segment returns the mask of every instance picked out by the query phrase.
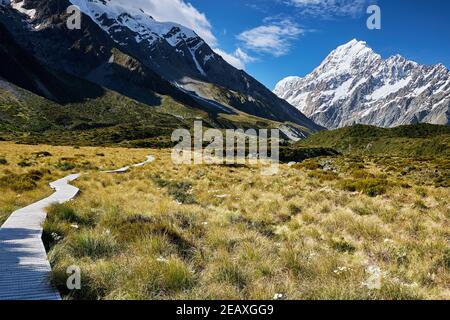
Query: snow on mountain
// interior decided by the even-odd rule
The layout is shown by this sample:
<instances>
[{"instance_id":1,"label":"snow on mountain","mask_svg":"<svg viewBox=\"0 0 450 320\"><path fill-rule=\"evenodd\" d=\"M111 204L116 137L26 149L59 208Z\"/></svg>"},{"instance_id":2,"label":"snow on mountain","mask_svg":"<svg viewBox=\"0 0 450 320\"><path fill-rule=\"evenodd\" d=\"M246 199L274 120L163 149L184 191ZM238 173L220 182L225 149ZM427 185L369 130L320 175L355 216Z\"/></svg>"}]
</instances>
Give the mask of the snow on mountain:
<instances>
[{"instance_id":1,"label":"snow on mountain","mask_svg":"<svg viewBox=\"0 0 450 320\"><path fill-rule=\"evenodd\" d=\"M198 37L195 32L181 25L175 23L159 22L154 20L150 15L146 14L143 10L123 1L99 0L69 0L72 4L78 6L82 12L89 16L94 21L103 29L113 36L118 30L118 28L125 27L136 34L135 41L139 43L145 41L151 44L158 40L164 39L173 46L185 39Z\"/></svg>"},{"instance_id":2,"label":"snow on mountain","mask_svg":"<svg viewBox=\"0 0 450 320\"><path fill-rule=\"evenodd\" d=\"M4 6L8 6L9 5L14 9L25 15L30 19L34 19L34 18L36 14L36 10L34 9L28 9L24 7L25 3L25 0L0 0L0 5Z\"/></svg>"},{"instance_id":3,"label":"snow on mountain","mask_svg":"<svg viewBox=\"0 0 450 320\"><path fill-rule=\"evenodd\" d=\"M121 45L130 45L130 42L136 44L144 44L149 47L159 41L165 41L173 47L176 47L182 43L189 43L189 52L197 70L201 75L206 76L205 72L202 65L197 58L196 52L204 43L194 31L176 23L168 22L159 22L142 10L125 1L117 0L69 0L72 4L78 6L83 13L87 15L112 37L112 39ZM179 54L184 55L184 51L178 50Z\"/></svg>"},{"instance_id":4,"label":"snow on mountain","mask_svg":"<svg viewBox=\"0 0 450 320\"><path fill-rule=\"evenodd\" d=\"M243 70L238 70L228 63L192 30L176 23L158 21L151 17L152 11L140 10L138 1L120 0L1 0L7 7L1 8L0 23L4 23L21 45L32 50L37 59L57 69L119 92L145 103L149 103L149 97L138 89L150 87L157 92L169 93L176 99L183 99L209 113L241 112L282 123L289 123L301 126L300 137L322 129L291 105L277 96ZM67 14L66 10L72 4L78 6L83 13L80 31L66 28ZM19 8L29 10L35 10L35 14L29 15L20 12ZM299 126L294 126L292 130L285 129L291 136ZM16 9L12 4L22 3ZM131 81L135 87L126 85Z\"/></svg>"},{"instance_id":5,"label":"snow on mountain","mask_svg":"<svg viewBox=\"0 0 450 320\"><path fill-rule=\"evenodd\" d=\"M316 122L328 128L336 128L358 123L389 127L420 122L439 124L450 124L450 71L441 64L430 66L420 65L399 55L394 56L384 60L362 41L353 40L335 49L311 74L303 78L299 77L288 77L280 81L274 90L277 95L293 105Z\"/></svg>"}]
</instances>

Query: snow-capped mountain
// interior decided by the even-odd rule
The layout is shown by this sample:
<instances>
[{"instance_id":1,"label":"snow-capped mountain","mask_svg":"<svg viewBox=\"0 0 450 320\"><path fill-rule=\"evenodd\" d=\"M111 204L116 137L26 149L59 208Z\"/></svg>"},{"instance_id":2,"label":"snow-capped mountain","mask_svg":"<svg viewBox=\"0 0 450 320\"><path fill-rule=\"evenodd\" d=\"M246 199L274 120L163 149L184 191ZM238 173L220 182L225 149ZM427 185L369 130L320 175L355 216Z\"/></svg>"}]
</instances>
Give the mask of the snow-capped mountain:
<instances>
[{"instance_id":1,"label":"snow-capped mountain","mask_svg":"<svg viewBox=\"0 0 450 320\"><path fill-rule=\"evenodd\" d=\"M207 51L207 45L194 31L176 23L168 22L159 22L142 10L125 1L117 0L69 0L72 4L78 6L82 12L88 16L100 26L104 31L108 33L115 42L123 46L146 48L145 53L148 57L156 55L153 51L157 50L158 45L169 45L174 49L177 56L195 68L191 71L205 77L207 76L205 70L209 61L216 56L212 53L202 56L202 50ZM179 69L165 72L167 77L172 77ZM171 51L166 49L165 52Z\"/></svg>"},{"instance_id":2,"label":"snow-capped mountain","mask_svg":"<svg viewBox=\"0 0 450 320\"><path fill-rule=\"evenodd\" d=\"M362 41L353 40L335 49L312 73L303 78L297 77L289 77L282 80L277 84L274 93L286 100L312 119L317 123L331 129L347 126L357 123L388 127L422 122L436 124L450 124L450 71L441 64L430 66L421 65L397 55L384 60Z\"/></svg>"},{"instance_id":3,"label":"snow-capped mountain","mask_svg":"<svg viewBox=\"0 0 450 320\"><path fill-rule=\"evenodd\" d=\"M54 69L92 82L144 103L155 104L159 100L153 93L168 95L190 106L207 112L218 126L234 126L226 120L217 119L219 113L228 114L243 113L287 125L294 124L301 133L298 138L323 129L285 101L279 98L263 85L242 70L233 67L211 49L209 45L192 30L176 23L156 21L149 12L139 9L135 2L126 0L0 0L0 24L5 25L18 44L34 56L43 64ZM77 5L82 13L81 30L68 30L66 24L68 17L67 8L71 5Z\"/></svg>"}]
</instances>

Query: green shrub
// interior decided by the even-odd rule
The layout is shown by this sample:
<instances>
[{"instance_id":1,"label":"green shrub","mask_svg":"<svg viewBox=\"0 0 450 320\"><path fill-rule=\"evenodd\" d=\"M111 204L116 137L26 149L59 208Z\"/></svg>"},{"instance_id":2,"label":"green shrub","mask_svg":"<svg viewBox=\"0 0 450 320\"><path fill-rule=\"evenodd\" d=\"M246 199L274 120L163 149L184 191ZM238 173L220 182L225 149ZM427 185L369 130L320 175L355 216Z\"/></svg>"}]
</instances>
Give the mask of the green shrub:
<instances>
[{"instance_id":1,"label":"green shrub","mask_svg":"<svg viewBox=\"0 0 450 320\"><path fill-rule=\"evenodd\" d=\"M309 173L308 172L308 177L317 179L321 181L332 181L338 179L339 179L339 175L335 173L330 171L316 170Z\"/></svg>"},{"instance_id":2,"label":"green shrub","mask_svg":"<svg viewBox=\"0 0 450 320\"><path fill-rule=\"evenodd\" d=\"M76 169L76 165L70 162L64 161L56 164L56 168L63 171L69 171L74 169L75 167Z\"/></svg>"},{"instance_id":3,"label":"green shrub","mask_svg":"<svg viewBox=\"0 0 450 320\"><path fill-rule=\"evenodd\" d=\"M356 247L351 243L343 238L338 238L340 239L333 239L331 240L331 244L332 248L340 252L350 253L354 253L352 252L356 251Z\"/></svg>"},{"instance_id":4,"label":"green shrub","mask_svg":"<svg viewBox=\"0 0 450 320\"><path fill-rule=\"evenodd\" d=\"M25 177L31 180L36 181L40 181L44 176L47 172L47 174L51 174L51 172L47 170L48 171L42 170L32 170L25 174Z\"/></svg>"},{"instance_id":5,"label":"green shrub","mask_svg":"<svg viewBox=\"0 0 450 320\"><path fill-rule=\"evenodd\" d=\"M384 179L370 178L358 180L353 180L347 179L340 182L339 184L342 189L346 191L353 192L361 192L371 197L375 197L386 193L388 185L388 181Z\"/></svg>"},{"instance_id":6,"label":"green shrub","mask_svg":"<svg viewBox=\"0 0 450 320\"><path fill-rule=\"evenodd\" d=\"M350 162L349 164L348 162L347 168L350 170L358 170L363 169L365 168L365 164L362 162Z\"/></svg>"},{"instance_id":7,"label":"green shrub","mask_svg":"<svg viewBox=\"0 0 450 320\"><path fill-rule=\"evenodd\" d=\"M27 160L21 160L18 164L18 166L23 167L31 167L33 164Z\"/></svg>"},{"instance_id":8,"label":"green shrub","mask_svg":"<svg viewBox=\"0 0 450 320\"><path fill-rule=\"evenodd\" d=\"M33 170L29 172L22 174L9 173L6 175L0 178L0 186L7 188L19 193L21 192L30 191L37 187L37 182L41 180L47 171L41 170Z\"/></svg>"},{"instance_id":9,"label":"green shrub","mask_svg":"<svg viewBox=\"0 0 450 320\"><path fill-rule=\"evenodd\" d=\"M152 178L155 183L160 187L167 188L169 195L173 197L177 201L183 204L195 204L197 199L191 194L192 188L192 183L189 181L168 181L156 176Z\"/></svg>"},{"instance_id":10,"label":"green shrub","mask_svg":"<svg viewBox=\"0 0 450 320\"><path fill-rule=\"evenodd\" d=\"M293 167L296 169L297 169L316 170L321 169L321 165L319 163L317 159L309 159L297 164L296 163Z\"/></svg>"},{"instance_id":11,"label":"green shrub","mask_svg":"<svg viewBox=\"0 0 450 320\"><path fill-rule=\"evenodd\" d=\"M352 177L356 179L361 179L374 178L375 176L369 172L366 171L361 169L356 169L351 172Z\"/></svg>"},{"instance_id":12,"label":"green shrub","mask_svg":"<svg viewBox=\"0 0 450 320\"><path fill-rule=\"evenodd\" d=\"M279 156L280 161L285 163L292 162L301 162L307 159L322 157L327 156L334 156L339 155L339 152L331 148L313 147L296 147L291 146L287 147L281 147L279 151L280 151Z\"/></svg>"},{"instance_id":13,"label":"green shrub","mask_svg":"<svg viewBox=\"0 0 450 320\"><path fill-rule=\"evenodd\" d=\"M302 212L302 208L300 206L293 203L290 203L288 206L289 213L292 215L296 215Z\"/></svg>"},{"instance_id":14,"label":"green shrub","mask_svg":"<svg viewBox=\"0 0 450 320\"><path fill-rule=\"evenodd\" d=\"M49 152L45 151L39 151L41 152L36 152L32 154L35 155L36 159L37 158L49 157L53 155Z\"/></svg>"}]
</instances>

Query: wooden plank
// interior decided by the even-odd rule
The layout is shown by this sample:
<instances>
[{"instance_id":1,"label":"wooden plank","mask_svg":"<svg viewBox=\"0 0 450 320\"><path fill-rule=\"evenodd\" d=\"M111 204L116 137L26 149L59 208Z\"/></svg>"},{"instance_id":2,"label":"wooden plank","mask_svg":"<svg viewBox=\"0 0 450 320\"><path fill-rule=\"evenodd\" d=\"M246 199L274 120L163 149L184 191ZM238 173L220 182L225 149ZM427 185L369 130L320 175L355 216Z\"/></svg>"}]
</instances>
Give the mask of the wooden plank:
<instances>
[{"instance_id":1,"label":"wooden plank","mask_svg":"<svg viewBox=\"0 0 450 320\"><path fill-rule=\"evenodd\" d=\"M63 203L75 197L80 190L68 183L78 178L80 174L73 174L49 184L56 191L51 196L14 212L0 229L0 300L61 300L60 294L51 282L51 269L42 240L42 225L46 217L45 209L55 203Z\"/></svg>"}]
</instances>

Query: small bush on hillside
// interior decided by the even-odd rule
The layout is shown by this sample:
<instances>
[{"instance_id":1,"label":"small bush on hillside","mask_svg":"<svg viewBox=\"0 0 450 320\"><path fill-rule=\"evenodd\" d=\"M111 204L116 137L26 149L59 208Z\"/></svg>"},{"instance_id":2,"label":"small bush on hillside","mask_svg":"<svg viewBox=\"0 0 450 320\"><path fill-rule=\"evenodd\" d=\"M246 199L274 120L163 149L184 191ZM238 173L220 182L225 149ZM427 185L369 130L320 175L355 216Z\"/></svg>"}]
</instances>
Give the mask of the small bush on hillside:
<instances>
[{"instance_id":1,"label":"small bush on hillside","mask_svg":"<svg viewBox=\"0 0 450 320\"><path fill-rule=\"evenodd\" d=\"M356 251L356 247L351 243L343 238L338 238L340 239L333 239L331 240L331 244L332 248L340 252L350 253L354 253L352 252Z\"/></svg>"},{"instance_id":2,"label":"small bush on hillside","mask_svg":"<svg viewBox=\"0 0 450 320\"><path fill-rule=\"evenodd\" d=\"M335 173L330 171L316 170L309 173L308 172L308 177L317 179L321 181L332 181L338 179L339 179L339 175Z\"/></svg>"},{"instance_id":3,"label":"small bush on hillside","mask_svg":"<svg viewBox=\"0 0 450 320\"><path fill-rule=\"evenodd\" d=\"M31 167L33 164L27 160L22 160L16 164L20 167L24 168L25 167Z\"/></svg>"},{"instance_id":4,"label":"small bush on hillside","mask_svg":"<svg viewBox=\"0 0 450 320\"><path fill-rule=\"evenodd\" d=\"M8 163L8 162L5 158L1 157L0 158L0 165L7 165Z\"/></svg>"},{"instance_id":5,"label":"small bush on hillside","mask_svg":"<svg viewBox=\"0 0 450 320\"><path fill-rule=\"evenodd\" d=\"M70 162L64 161L65 162L60 162L56 164L56 168L63 171L69 171L74 169L75 167L76 169L76 165Z\"/></svg>"},{"instance_id":6,"label":"small bush on hillside","mask_svg":"<svg viewBox=\"0 0 450 320\"><path fill-rule=\"evenodd\" d=\"M321 165L319 163L317 159L309 159L297 164L296 163L293 167L296 169L297 169L316 170L321 169Z\"/></svg>"},{"instance_id":7,"label":"small bush on hillside","mask_svg":"<svg viewBox=\"0 0 450 320\"><path fill-rule=\"evenodd\" d=\"M364 170L358 169L351 171L351 173L352 177L356 179L362 179L371 178L375 178L375 176L369 172Z\"/></svg>"},{"instance_id":8,"label":"small bush on hillside","mask_svg":"<svg viewBox=\"0 0 450 320\"><path fill-rule=\"evenodd\" d=\"M49 152L45 151L39 151L41 152L36 152L32 154L35 155L36 159L37 158L49 157L53 155Z\"/></svg>"},{"instance_id":9,"label":"small bush on hillside","mask_svg":"<svg viewBox=\"0 0 450 320\"><path fill-rule=\"evenodd\" d=\"M47 170L32 170L25 174L25 177L34 181L39 181L43 178L45 174L51 174L51 172Z\"/></svg>"},{"instance_id":10,"label":"small bush on hillside","mask_svg":"<svg viewBox=\"0 0 450 320\"><path fill-rule=\"evenodd\" d=\"M339 184L342 189L346 191L353 192L361 192L371 197L375 197L386 193L388 184L388 181L384 179L370 178L365 178L367 179L353 180L347 179L340 182Z\"/></svg>"},{"instance_id":11,"label":"small bush on hillside","mask_svg":"<svg viewBox=\"0 0 450 320\"><path fill-rule=\"evenodd\" d=\"M195 204L196 200L192 193L192 183L189 181L168 181L156 176L152 178L155 183L160 187L167 188L169 194L177 201L183 204Z\"/></svg>"},{"instance_id":12,"label":"small bush on hillside","mask_svg":"<svg viewBox=\"0 0 450 320\"><path fill-rule=\"evenodd\" d=\"M37 182L41 180L47 172L43 170L33 170L29 172L24 174L8 173L8 174L0 178L0 186L7 188L19 193L21 192L30 191L37 187Z\"/></svg>"},{"instance_id":13,"label":"small bush on hillside","mask_svg":"<svg viewBox=\"0 0 450 320\"><path fill-rule=\"evenodd\" d=\"M302 208L298 205L294 203L290 203L288 206L289 213L292 215L296 215L302 212Z\"/></svg>"}]
</instances>

